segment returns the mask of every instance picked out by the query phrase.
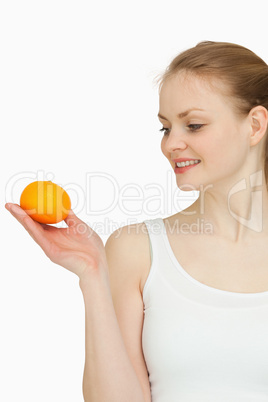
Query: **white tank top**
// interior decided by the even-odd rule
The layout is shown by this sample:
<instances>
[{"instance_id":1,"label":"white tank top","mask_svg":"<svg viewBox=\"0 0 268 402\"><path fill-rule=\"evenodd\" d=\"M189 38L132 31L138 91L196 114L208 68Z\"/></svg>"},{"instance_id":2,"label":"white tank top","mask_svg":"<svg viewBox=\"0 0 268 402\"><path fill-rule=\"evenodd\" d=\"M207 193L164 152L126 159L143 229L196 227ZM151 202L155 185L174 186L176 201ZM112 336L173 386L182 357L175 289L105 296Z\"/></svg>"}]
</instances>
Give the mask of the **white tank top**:
<instances>
[{"instance_id":1,"label":"white tank top","mask_svg":"<svg viewBox=\"0 0 268 402\"><path fill-rule=\"evenodd\" d=\"M144 355L147 366L151 388L152 402L268 402L268 291L257 293L239 293L220 290L201 283L189 275L179 263L173 252L167 236L163 219L158 218L144 221L149 234L152 265L143 290L144 312L144 322L142 336L142 343Z\"/></svg>"}]
</instances>

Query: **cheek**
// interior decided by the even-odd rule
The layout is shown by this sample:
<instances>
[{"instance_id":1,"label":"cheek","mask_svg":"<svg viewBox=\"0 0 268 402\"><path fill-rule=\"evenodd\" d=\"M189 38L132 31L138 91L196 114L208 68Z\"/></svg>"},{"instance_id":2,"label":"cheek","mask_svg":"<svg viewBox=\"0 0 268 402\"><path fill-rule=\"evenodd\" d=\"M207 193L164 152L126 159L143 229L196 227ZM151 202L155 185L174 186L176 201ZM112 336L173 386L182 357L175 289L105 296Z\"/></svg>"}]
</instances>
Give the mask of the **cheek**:
<instances>
[{"instance_id":1,"label":"cheek","mask_svg":"<svg viewBox=\"0 0 268 402\"><path fill-rule=\"evenodd\" d=\"M202 151L200 148L200 153L204 158L205 165L206 165L213 169L213 167L216 168L214 173L232 174L241 168L245 161L246 154L247 150L246 151L245 145L236 133L232 134L230 129L229 133L227 131L217 138L212 138L210 142L204 145L202 143Z\"/></svg>"},{"instance_id":2,"label":"cheek","mask_svg":"<svg viewBox=\"0 0 268 402\"><path fill-rule=\"evenodd\" d=\"M197 149L200 154L201 158L204 158L204 161L209 164L218 164L219 161L223 162L224 161L226 162L227 155L231 155L233 151L232 144L230 140L225 137L228 137L223 135L221 136L212 135L207 138L202 138L198 145Z\"/></svg>"}]
</instances>

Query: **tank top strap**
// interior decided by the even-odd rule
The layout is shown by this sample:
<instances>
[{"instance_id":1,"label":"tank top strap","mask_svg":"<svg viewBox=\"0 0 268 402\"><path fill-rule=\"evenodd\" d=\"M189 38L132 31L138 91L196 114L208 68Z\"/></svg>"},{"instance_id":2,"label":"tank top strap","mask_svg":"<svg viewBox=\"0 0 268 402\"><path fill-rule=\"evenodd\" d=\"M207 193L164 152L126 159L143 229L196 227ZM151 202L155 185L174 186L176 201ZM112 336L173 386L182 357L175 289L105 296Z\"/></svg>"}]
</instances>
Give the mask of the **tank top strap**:
<instances>
[{"instance_id":1,"label":"tank top strap","mask_svg":"<svg viewBox=\"0 0 268 402\"><path fill-rule=\"evenodd\" d=\"M144 288L143 294L145 294L153 276L154 276L155 272L159 267L159 263L161 266L161 261L165 260L165 257L167 253L165 246L164 238L165 234L165 227L164 222L162 218L156 218L154 219L148 219L143 221L146 225L149 238L150 245L150 249L151 263L150 272L145 285Z\"/></svg>"},{"instance_id":2,"label":"tank top strap","mask_svg":"<svg viewBox=\"0 0 268 402\"><path fill-rule=\"evenodd\" d=\"M164 223L162 218L157 218L153 219L145 220L144 222L146 225L149 237L150 242L151 262L158 254L159 256L159 249L162 247L163 243L163 236L165 232L165 230Z\"/></svg>"}]
</instances>

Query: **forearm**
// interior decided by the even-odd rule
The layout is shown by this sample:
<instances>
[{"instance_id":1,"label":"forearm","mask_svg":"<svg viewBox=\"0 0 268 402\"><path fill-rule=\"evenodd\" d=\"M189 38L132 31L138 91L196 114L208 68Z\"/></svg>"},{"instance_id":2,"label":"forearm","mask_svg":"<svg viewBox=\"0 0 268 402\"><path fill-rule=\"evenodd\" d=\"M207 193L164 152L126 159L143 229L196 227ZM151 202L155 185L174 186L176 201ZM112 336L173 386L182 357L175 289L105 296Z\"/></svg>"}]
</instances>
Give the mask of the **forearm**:
<instances>
[{"instance_id":1,"label":"forearm","mask_svg":"<svg viewBox=\"0 0 268 402\"><path fill-rule=\"evenodd\" d=\"M108 278L103 272L102 275L94 274L85 284L85 281L80 281L80 287L83 294L85 305L85 363L83 383L83 391L85 402L144 402L142 390L134 369L128 356L120 330L116 316L111 295Z\"/></svg>"}]
</instances>

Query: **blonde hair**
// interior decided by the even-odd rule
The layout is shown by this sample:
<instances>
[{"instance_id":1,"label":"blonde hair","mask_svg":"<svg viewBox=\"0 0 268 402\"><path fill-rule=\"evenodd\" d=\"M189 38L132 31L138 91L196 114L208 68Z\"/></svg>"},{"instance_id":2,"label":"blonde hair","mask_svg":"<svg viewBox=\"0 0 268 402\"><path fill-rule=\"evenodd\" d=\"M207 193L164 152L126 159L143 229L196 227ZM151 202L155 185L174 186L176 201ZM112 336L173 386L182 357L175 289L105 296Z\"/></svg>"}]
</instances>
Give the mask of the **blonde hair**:
<instances>
[{"instance_id":1,"label":"blonde hair","mask_svg":"<svg viewBox=\"0 0 268 402\"><path fill-rule=\"evenodd\" d=\"M223 42L202 41L195 46L180 53L173 59L164 72L156 77L160 92L163 84L166 80L182 70L193 74L203 78L208 78L208 82L215 78L223 82L228 89L228 95L232 98L234 106L238 114L247 115L253 107L260 105L264 106L268 111L268 65L258 56L250 50L244 47L233 43ZM264 169L267 189L268 187L268 135L266 131L266 141L264 147L265 154L264 163Z\"/></svg>"}]
</instances>

